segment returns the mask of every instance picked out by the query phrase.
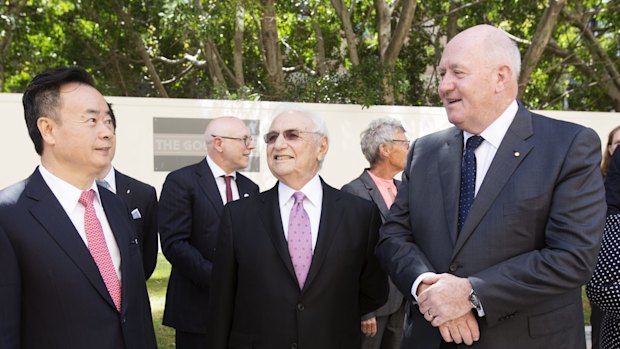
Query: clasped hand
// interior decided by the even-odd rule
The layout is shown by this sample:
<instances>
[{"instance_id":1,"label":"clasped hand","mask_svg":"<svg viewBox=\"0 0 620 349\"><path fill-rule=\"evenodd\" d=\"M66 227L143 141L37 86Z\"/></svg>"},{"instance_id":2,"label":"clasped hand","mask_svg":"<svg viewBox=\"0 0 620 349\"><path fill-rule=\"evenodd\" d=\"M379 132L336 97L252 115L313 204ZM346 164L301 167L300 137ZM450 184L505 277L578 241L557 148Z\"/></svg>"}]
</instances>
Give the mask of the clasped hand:
<instances>
[{"instance_id":1,"label":"clasped hand","mask_svg":"<svg viewBox=\"0 0 620 349\"><path fill-rule=\"evenodd\" d=\"M460 278L450 274L441 274L428 277L423 280L418 287L417 293L418 295L417 299L420 312L434 327L438 327L443 339L447 342L464 343L469 346L475 341L479 340L480 334L477 321L471 310L471 305L468 298L472 288L471 284L467 278Z\"/></svg>"}]
</instances>

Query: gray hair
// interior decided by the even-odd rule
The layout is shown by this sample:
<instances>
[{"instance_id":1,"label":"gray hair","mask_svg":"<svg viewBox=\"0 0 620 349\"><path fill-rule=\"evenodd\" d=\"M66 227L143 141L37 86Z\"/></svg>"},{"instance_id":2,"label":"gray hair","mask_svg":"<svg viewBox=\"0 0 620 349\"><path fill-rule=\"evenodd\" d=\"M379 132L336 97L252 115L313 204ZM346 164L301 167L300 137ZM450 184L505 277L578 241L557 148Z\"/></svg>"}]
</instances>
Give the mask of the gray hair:
<instances>
[{"instance_id":1,"label":"gray hair","mask_svg":"<svg viewBox=\"0 0 620 349\"><path fill-rule=\"evenodd\" d=\"M393 134L398 131L407 132L399 120L392 118L380 118L372 121L367 128L360 135L361 139L360 142L362 153L368 161L371 167L375 166L380 159L380 152L379 148L381 144L391 143L393 138Z\"/></svg>"}]
</instances>

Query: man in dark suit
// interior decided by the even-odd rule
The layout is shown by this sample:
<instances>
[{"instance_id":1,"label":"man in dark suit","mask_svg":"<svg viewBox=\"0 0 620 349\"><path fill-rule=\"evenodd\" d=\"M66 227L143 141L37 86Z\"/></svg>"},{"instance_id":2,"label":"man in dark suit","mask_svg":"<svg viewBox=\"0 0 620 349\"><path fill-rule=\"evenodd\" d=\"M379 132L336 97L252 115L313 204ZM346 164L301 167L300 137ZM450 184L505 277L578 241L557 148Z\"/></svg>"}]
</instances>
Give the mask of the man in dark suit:
<instances>
[{"instance_id":1,"label":"man in dark suit","mask_svg":"<svg viewBox=\"0 0 620 349\"><path fill-rule=\"evenodd\" d=\"M150 308L138 246L133 243L131 223L120 199L95 184L95 175L107 165L114 136L108 105L94 86L91 76L80 68L62 68L38 74L28 86L23 97L26 124L36 150L41 157L41 164L30 177L0 192L0 343L1 348L156 348Z\"/></svg>"},{"instance_id":2,"label":"man in dark suit","mask_svg":"<svg viewBox=\"0 0 620 349\"><path fill-rule=\"evenodd\" d=\"M520 64L520 55L515 43L500 29L485 24L462 31L447 44L438 67L442 78L438 89L449 119L455 127L420 138L412 145L402 183L388 219L382 229L377 252L379 259L401 291L417 301L419 311L411 311L402 345L407 348L457 348L463 342L476 348L513 349L584 348L585 344L580 286L589 279L595 264L605 217L604 192L599 168L600 156L600 140L593 130L532 113L516 102Z\"/></svg>"},{"instance_id":3,"label":"man in dark suit","mask_svg":"<svg viewBox=\"0 0 620 349\"><path fill-rule=\"evenodd\" d=\"M222 349L231 347L310 348L360 348L360 322L370 313L385 303L387 295L386 277L380 269L374 253L380 222L379 212L370 202L337 190L324 183L317 174L328 148L327 130L324 123L317 115L299 111L284 111L275 117L266 136L268 166L278 182L272 189L246 200L240 200L224 207L214 266L209 316L213 337L211 348Z\"/></svg>"},{"instance_id":4,"label":"man in dark suit","mask_svg":"<svg viewBox=\"0 0 620 349\"><path fill-rule=\"evenodd\" d=\"M116 148L116 137L114 137L110 151L110 161L108 165L105 169L97 174L97 183L116 194L122 199L131 218L136 235L134 242L140 246L145 277L146 280L151 276L155 269L158 251L157 204L157 200L156 191L154 187L126 175L120 172L113 167L111 163L114 157ZM114 131L116 131L116 119L111 105L109 105Z\"/></svg>"},{"instance_id":5,"label":"man in dark suit","mask_svg":"<svg viewBox=\"0 0 620 349\"><path fill-rule=\"evenodd\" d=\"M360 144L363 154L370 164L370 168L364 170L360 176L344 186L342 190L351 193L374 203L380 211L383 223L389 214L389 209L394 200L400 180L393 179L395 175L404 169L409 142L406 137L404 126L396 119L387 118L374 120L370 123L367 129L362 132ZM388 301L380 308L376 310L367 325L376 330L376 334L362 337L362 349L400 349L405 313L405 306L404 297L390 280Z\"/></svg>"},{"instance_id":6,"label":"man in dark suit","mask_svg":"<svg viewBox=\"0 0 620 349\"><path fill-rule=\"evenodd\" d=\"M254 146L254 142L244 122L236 117L221 117L212 120L207 126L205 133L207 149L207 156L203 161L172 172L168 175L162 189L159 208L159 226L163 253L172 265L172 269L167 292L163 323L176 329L176 347L180 349L187 348L206 348L207 316L206 312L211 294L211 275L221 213L226 202L258 194L258 186L238 171L248 166L249 156Z\"/></svg>"}]
</instances>

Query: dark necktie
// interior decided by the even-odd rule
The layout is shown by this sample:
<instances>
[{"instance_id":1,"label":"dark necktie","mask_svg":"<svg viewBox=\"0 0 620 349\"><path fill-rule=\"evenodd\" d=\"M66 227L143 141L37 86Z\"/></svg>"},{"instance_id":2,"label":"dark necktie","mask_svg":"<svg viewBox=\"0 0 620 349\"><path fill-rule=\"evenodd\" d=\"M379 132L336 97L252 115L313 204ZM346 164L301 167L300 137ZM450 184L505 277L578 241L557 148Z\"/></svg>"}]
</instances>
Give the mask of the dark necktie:
<instances>
[{"instance_id":1,"label":"dark necktie","mask_svg":"<svg viewBox=\"0 0 620 349\"><path fill-rule=\"evenodd\" d=\"M221 176L224 178L226 187L226 201L227 203L232 201L233 199L231 184L231 179L233 178L232 176L224 175L225 176Z\"/></svg>"},{"instance_id":2,"label":"dark necktie","mask_svg":"<svg viewBox=\"0 0 620 349\"><path fill-rule=\"evenodd\" d=\"M480 136L472 136L467 140L461 171L461 180L459 206L458 229L458 233L460 233L474 200L476 177L476 159L474 151L481 144L484 139Z\"/></svg>"},{"instance_id":3,"label":"dark necktie","mask_svg":"<svg viewBox=\"0 0 620 349\"><path fill-rule=\"evenodd\" d=\"M288 239L288 247L291 258L300 289L303 289L310 266L312 257L312 238L309 217L303 206L304 194L300 192L293 193L294 203L291 209L289 218Z\"/></svg>"}]
</instances>

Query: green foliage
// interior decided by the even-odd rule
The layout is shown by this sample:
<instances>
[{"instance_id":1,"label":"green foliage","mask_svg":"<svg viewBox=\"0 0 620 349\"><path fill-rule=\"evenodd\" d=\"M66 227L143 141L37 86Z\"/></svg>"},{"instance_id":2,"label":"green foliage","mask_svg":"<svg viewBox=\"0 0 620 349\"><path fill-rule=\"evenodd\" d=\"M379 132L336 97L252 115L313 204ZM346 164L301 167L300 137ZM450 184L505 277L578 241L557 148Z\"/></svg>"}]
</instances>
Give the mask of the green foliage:
<instances>
[{"instance_id":1,"label":"green foliage","mask_svg":"<svg viewBox=\"0 0 620 349\"><path fill-rule=\"evenodd\" d=\"M0 0L0 92L21 92L34 75L46 69L64 65L81 65L93 73L102 92L107 95L158 96L153 79L135 45L135 37L144 42L151 62L170 97L194 98L283 100L328 103L358 103L366 106L385 103L385 94L393 90L394 103L404 105L438 105L436 68L445 40L449 22L455 22L458 31L476 24L486 23L499 26L517 38L522 54L526 51L547 5L547 0L526 1L514 0L500 2L482 1L463 2L458 0L418 2L412 27L394 67L384 67L379 58L376 14L373 0L345 0L344 4L351 16L360 63L357 67L351 63L341 20L329 1L311 0L275 1L282 64L285 72L285 93L276 95L268 83L260 32L262 6L260 0L203 0L198 3L193 0L79 0ZM552 41L588 67L579 69L575 62L547 50L538 63L525 90L524 100L533 108L584 110L611 110L615 104L609 92L603 88L600 77L605 68L600 55L594 54L581 29L569 20L568 14L578 15L591 28L597 42L616 68L620 67L620 42L618 38L620 23L620 4L616 1L581 0L567 4L553 32ZM234 37L238 12L244 25L242 55L244 84L239 87L234 70ZM224 84L215 84L214 68L209 66L206 54L209 40L214 45ZM325 73L319 69L317 27L321 30L325 55ZM123 21L118 10L125 11L133 20L130 28ZM392 17L392 30L396 29L400 8L395 7Z\"/></svg>"}]
</instances>

